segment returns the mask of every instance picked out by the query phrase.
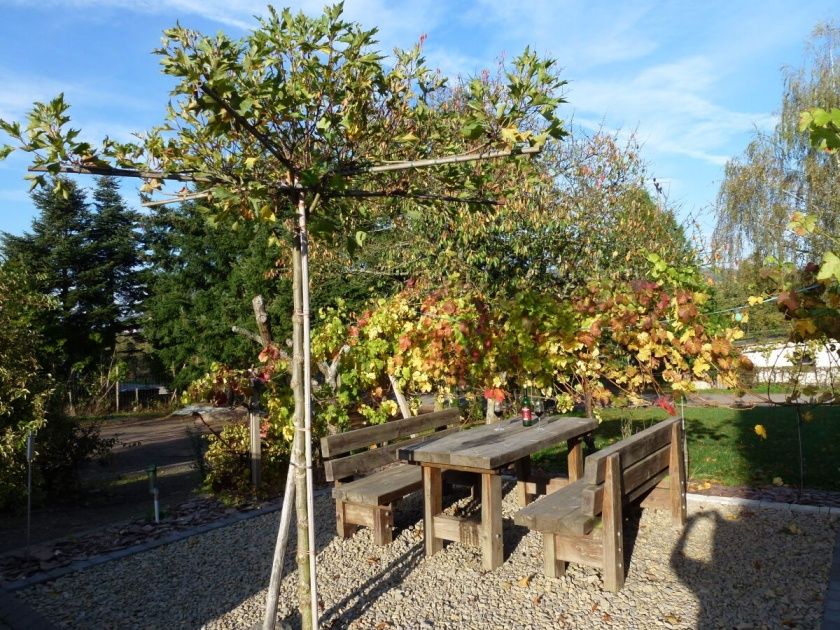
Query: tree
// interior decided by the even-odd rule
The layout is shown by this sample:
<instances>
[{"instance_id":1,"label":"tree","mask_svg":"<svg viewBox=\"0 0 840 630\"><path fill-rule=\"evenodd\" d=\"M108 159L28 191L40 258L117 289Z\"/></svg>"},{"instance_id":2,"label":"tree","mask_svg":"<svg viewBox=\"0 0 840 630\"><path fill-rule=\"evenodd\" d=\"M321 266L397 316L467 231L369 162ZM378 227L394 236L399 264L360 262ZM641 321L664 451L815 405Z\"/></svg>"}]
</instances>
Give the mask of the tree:
<instances>
[{"instance_id":1,"label":"tree","mask_svg":"<svg viewBox=\"0 0 840 630\"><path fill-rule=\"evenodd\" d=\"M800 69L786 71L779 122L771 134L757 133L741 157L727 163L717 202L717 221L714 234L714 248L724 260L735 262L745 254L761 262L769 255L780 261L802 262L820 258L829 245L826 239L819 237L805 239L784 229L794 211L799 211L813 216L818 227L828 235L840 231L840 173L837 162L811 144L799 127L800 113L807 108L817 106L827 110L840 107L840 67L834 61L840 39L840 28L835 24L823 24L815 29L809 47L809 57Z\"/></svg>"},{"instance_id":2,"label":"tree","mask_svg":"<svg viewBox=\"0 0 840 630\"><path fill-rule=\"evenodd\" d=\"M147 175L146 191L157 190L163 177L193 181L214 215L270 222L276 230L276 240L291 246L294 307L292 378L297 434L309 429L307 395L310 381L306 373L308 222L315 235L332 232L354 238L348 227L371 212L370 204L349 204L346 199L415 198L430 202L474 201L494 186L493 170L474 167L480 157L534 152L549 139L562 137L564 130L556 110L562 99L557 93L563 85L553 60L543 60L529 50L510 62L503 85L492 86L479 78L450 93L443 78L426 67L419 45L408 51L396 51L388 65L374 48L376 33L344 20L340 3L315 18L271 8L256 30L238 42L224 35L207 37L180 27L166 31L160 52L163 71L177 78L166 124L145 134L141 145L105 141L100 148L78 139L78 131L68 128L67 106L62 97L33 107L25 133L19 123L2 122L0 126L25 150L33 153L33 166L46 172L132 169L132 175ZM309 589L310 535L306 503L298 502L298 557L301 617L304 628L311 627L313 613ZM415 161L459 153L461 162L447 161L438 168L408 174ZM306 473L301 448L311 449L311 441L294 449L298 498L303 496ZM47 183L42 175L33 175L36 183ZM465 195L464 181L472 182Z\"/></svg>"},{"instance_id":3,"label":"tree","mask_svg":"<svg viewBox=\"0 0 840 630\"><path fill-rule=\"evenodd\" d=\"M19 236L3 233L0 243L3 258L14 263L31 275L31 281L38 291L56 298L56 308L44 313L40 323L46 343L41 361L66 386L93 373L103 365L107 365L115 348L118 335L132 332L138 303L143 291L140 275L140 252L137 214L127 209L118 194L116 181L103 177L97 183L91 207L83 190L70 181L61 182L62 191L35 189L33 199L41 214L33 220L32 231Z\"/></svg>"},{"instance_id":4,"label":"tree","mask_svg":"<svg viewBox=\"0 0 840 630\"><path fill-rule=\"evenodd\" d=\"M74 370L84 369L99 360L104 344L97 326L89 319L85 306L93 296L89 286L92 256L88 236L92 218L83 190L68 180L63 184L65 195L51 190L34 190L32 198L41 214L32 221L32 232L19 236L4 233L2 237L2 250L3 258L29 273L37 292L55 297L56 308L42 314L41 329L45 339L47 356L42 357L46 367L61 380L67 379Z\"/></svg>"},{"instance_id":5,"label":"tree","mask_svg":"<svg viewBox=\"0 0 840 630\"><path fill-rule=\"evenodd\" d=\"M647 173L634 138L621 145L615 135L600 132L593 135L573 135L563 143L547 147L531 166L513 164L494 175L500 190L504 190L503 204L488 207L479 213L467 206L444 213L429 213L409 206L401 216L375 217L354 226L365 234L364 247L353 255L336 261L336 266L346 265L358 274L384 277L400 283L412 278L442 285L453 279L475 290L504 301L522 292L543 291L568 298L595 278L619 277L628 280L645 277L650 265L646 257L651 251L673 265L697 264L692 248L669 207L654 201L645 189Z\"/></svg>"},{"instance_id":6,"label":"tree","mask_svg":"<svg viewBox=\"0 0 840 630\"><path fill-rule=\"evenodd\" d=\"M118 334L132 332L136 325L139 305L144 296L145 289L140 271L143 263L140 242L140 214L127 208L119 193L117 179L110 177L97 178L96 187L93 193L93 211L86 236L89 242L91 260L90 267L81 280L86 286L86 294L82 304L95 330L101 335L106 346L112 348Z\"/></svg>"}]
</instances>

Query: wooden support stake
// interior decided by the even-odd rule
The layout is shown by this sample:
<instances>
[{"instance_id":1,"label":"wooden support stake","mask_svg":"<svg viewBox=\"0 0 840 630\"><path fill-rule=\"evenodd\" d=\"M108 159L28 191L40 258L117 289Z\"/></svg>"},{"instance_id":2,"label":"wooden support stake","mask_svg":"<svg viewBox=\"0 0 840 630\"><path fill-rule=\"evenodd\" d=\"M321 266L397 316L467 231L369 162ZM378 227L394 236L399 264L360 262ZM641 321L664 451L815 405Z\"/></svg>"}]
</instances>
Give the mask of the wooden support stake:
<instances>
[{"instance_id":1,"label":"wooden support stake","mask_svg":"<svg viewBox=\"0 0 840 630\"><path fill-rule=\"evenodd\" d=\"M249 416L250 448L251 481L254 488L258 489L261 484L261 415L251 412Z\"/></svg>"},{"instance_id":2,"label":"wooden support stake","mask_svg":"<svg viewBox=\"0 0 840 630\"><path fill-rule=\"evenodd\" d=\"M686 489L685 460L683 454L683 440L681 423L672 424L669 468L670 486L670 501L672 517L672 525L681 526L685 525L687 516L686 511Z\"/></svg>"}]
</instances>

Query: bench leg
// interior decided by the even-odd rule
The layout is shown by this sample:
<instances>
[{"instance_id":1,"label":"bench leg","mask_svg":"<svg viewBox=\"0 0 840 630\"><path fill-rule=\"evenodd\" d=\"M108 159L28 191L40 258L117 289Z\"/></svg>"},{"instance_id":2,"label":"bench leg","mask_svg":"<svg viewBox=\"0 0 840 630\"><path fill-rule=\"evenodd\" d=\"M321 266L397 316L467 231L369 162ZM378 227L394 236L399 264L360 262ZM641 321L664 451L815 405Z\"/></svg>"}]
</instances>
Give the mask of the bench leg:
<instances>
[{"instance_id":1,"label":"bench leg","mask_svg":"<svg viewBox=\"0 0 840 630\"><path fill-rule=\"evenodd\" d=\"M373 536L374 544L382 546L390 544L393 539L393 512L392 505L384 505L373 507Z\"/></svg>"},{"instance_id":2,"label":"bench leg","mask_svg":"<svg viewBox=\"0 0 840 630\"><path fill-rule=\"evenodd\" d=\"M531 463L530 456L514 461L514 466L517 482L516 490L517 502L519 506L524 507L528 505L529 501L529 496L527 490L527 483L530 479L531 475Z\"/></svg>"},{"instance_id":3,"label":"bench leg","mask_svg":"<svg viewBox=\"0 0 840 630\"><path fill-rule=\"evenodd\" d=\"M480 541L481 545L483 569L494 570L503 564L502 512L502 490L501 475L490 473L482 473L482 496Z\"/></svg>"},{"instance_id":4,"label":"bench leg","mask_svg":"<svg viewBox=\"0 0 840 630\"><path fill-rule=\"evenodd\" d=\"M624 556L623 551L621 473L619 457L617 453L607 458L602 513L602 518L604 530L603 549L604 553L603 561L605 589L614 592L621 589L624 583L625 574L623 563Z\"/></svg>"},{"instance_id":5,"label":"bench leg","mask_svg":"<svg viewBox=\"0 0 840 630\"><path fill-rule=\"evenodd\" d=\"M338 537L345 539L350 537L356 531L357 527L349 522L347 516L345 508L345 502L340 500L336 500L336 528Z\"/></svg>"},{"instance_id":6,"label":"bench leg","mask_svg":"<svg viewBox=\"0 0 840 630\"><path fill-rule=\"evenodd\" d=\"M581 478L584 471L584 462L582 444L581 438L578 437L567 440L568 454L568 472L569 484Z\"/></svg>"},{"instance_id":7,"label":"bench leg","mask_svg":"<svg viewBox=\"0 0 840 630\"><path fill-rule=\"evenodd\" d=\"M442 511L442 474L439 468L427 466L422 466L422 470L424 505L424 532L426 557L432 556L443 548L443 540L435 537L434 524L434 517Z\"/></svg>"},{"instance_id":8,"label":"bench leg","mask_svg":"<svg viewBox=\"0 0 840 630\"><path fill-rule=\"evenodd\" d=\"M683 448L683 440L682 427L678 422L672 425L669 467L670 487L670 502L672 517L672 525L677 526L684 526L686 522L686 475Z\"/></svg>"},{"instance_id":9,"label":"bench leg","mask_svg":"<svg viewBox=\"0 0 840 630\"><path fill-rule=\"evenodd\" d=\"M544 572L547 577L554 578L558 578L565 575L566 567L566 562L557 558L556 541L556 535L550 532L543 532L544 550Z\"/></svg>"}]
</instances>

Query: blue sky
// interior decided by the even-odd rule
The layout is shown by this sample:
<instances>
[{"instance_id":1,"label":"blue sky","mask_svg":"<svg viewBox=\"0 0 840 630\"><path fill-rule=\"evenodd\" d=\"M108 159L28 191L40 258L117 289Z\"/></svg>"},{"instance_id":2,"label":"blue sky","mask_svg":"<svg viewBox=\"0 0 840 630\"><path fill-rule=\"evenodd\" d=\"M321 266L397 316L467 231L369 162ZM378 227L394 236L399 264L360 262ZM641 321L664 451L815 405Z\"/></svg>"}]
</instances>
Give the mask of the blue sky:
<instances>
[{"instance_id":1,"label":"blue sky","mask_svg":"<svg viewBox=\"0 0 840 630\"><path fill-rule=\"evenodd\" d=\"M784 66L798 67L803 60L805 40L817 22L840 18L837 0L776 1L772 0L684 1L485 0L463 1L419 0L346 0L346 15L366 26L379 26L382 50L410 46L425 32L427 59L450 75L474 73L494 64L500 54L515 55L527 45L558 60L569 83L563 116L584 127L637 132L651 175L663 182L669 199L683 217L696 216L707 233L713 224L712 207L727 158L740 154L755 129L771 130L780 101ZM253 16L264 12L264 3L245 0L63 0L0 1L0 118L20 120L34 100L46 100L63 91L72 107L74 127L82 127L85 137L97 141L106 135L123 139L161 121L171 81L160 73L152 50L159 44L161 31L177 22L204 32L223 30L238 37L255 24ZM0 230L19 234L28 228L35 213L24 179L27 156L15 154L0 165ZM310 13L320 13L322 1L287 2ZM137 204L136 181L123 186L127 201Z\"/></svg>"}]
</instances>

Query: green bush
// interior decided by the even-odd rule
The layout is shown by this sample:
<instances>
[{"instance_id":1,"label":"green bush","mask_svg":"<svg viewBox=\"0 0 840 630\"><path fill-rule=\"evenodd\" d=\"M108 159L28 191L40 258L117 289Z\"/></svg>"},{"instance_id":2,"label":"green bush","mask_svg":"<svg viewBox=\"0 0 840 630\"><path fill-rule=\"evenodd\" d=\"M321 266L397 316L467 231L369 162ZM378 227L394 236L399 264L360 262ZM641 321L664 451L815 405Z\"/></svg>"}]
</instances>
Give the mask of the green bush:
<instances>
[{"instance_id":1,"label":"green bush","mask_svg":"<svg viewBox=\"0 0 840 630\"><path fill-rule=\"evenodd\" d=\"M227 502L236 503L255 497L263 498L276 495L282 490L288 465L288 453L285 449L276 447L277 442L263 439L261 454L261 485L259 491L255 493L251 483L249 427L245 424L238 423L228 425L218 434L207 435L207 446L203 462L205 472L204 481L205 488Z\"/></svg>"}]
</instances>

